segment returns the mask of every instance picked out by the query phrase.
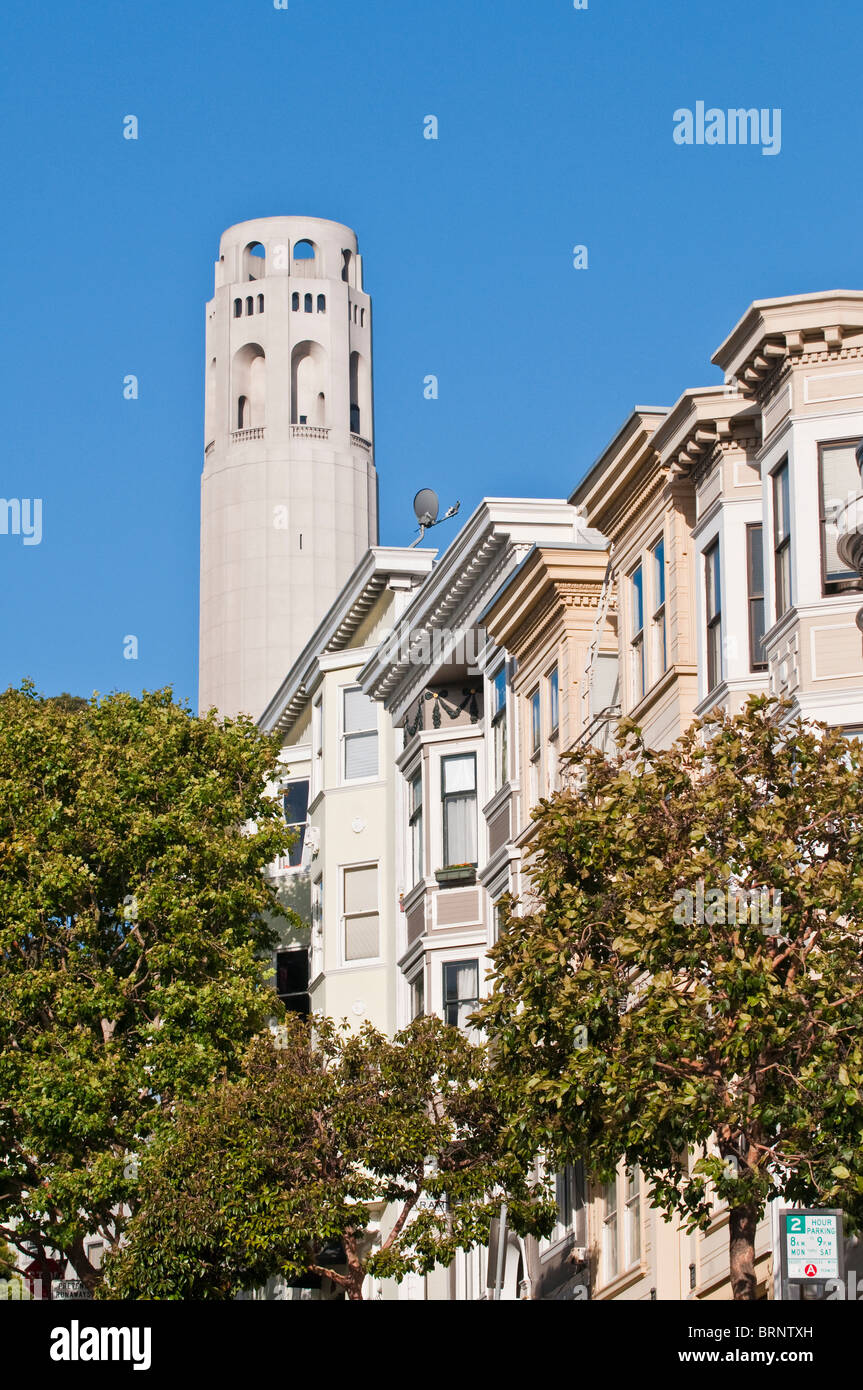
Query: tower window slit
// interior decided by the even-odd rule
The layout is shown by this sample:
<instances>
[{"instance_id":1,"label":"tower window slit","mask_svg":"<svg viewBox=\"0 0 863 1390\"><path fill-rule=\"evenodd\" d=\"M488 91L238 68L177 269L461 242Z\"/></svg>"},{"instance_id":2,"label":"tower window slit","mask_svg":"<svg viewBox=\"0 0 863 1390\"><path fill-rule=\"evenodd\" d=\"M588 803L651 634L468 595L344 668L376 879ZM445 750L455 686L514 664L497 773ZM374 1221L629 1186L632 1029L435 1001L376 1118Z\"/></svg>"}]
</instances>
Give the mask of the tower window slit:
<instances>
[{"instance_id":1,"label":"tower window slit","mask_svg":"<svg viewBox=\"0 0 863 1390\"><path fill-rule=\"evenodd\" d=\"M304 312L311 314L313 305L312 304L313 297L311 293L307 293L304 297Z\"/></svg>"},{"instance_id":2,"label":"tower window slit","mask_svg":"<svg viewBox=\"0 0 863 1390\"><path fill-rule=\"evenodd\" d=\"M296 311L299 310L299 293L295 291L292 295L292 310Z\"/></svg>"},{"instance_id":3,"label":"tower window slit","mask_svg":"<svg viewBox=\"0 0 863 1390\"><path fill-rule=\"evenodd\" d=\"M326 298L324 294L319 294L317 297L317 313L326 313Z\"/></svg>"},{"instance_id":4,"label":"tower window slit","mask_svg":"<svg viewBox=\"0 0 863 1390\"><path fill-rule=\"evenodd\" d=\"M234 300L234 317L240 317L242 313L242 300L238 298Z\"/></svg>"},{"instance_id":5,"label":"tower window slit","mask_svg":"<svg viewBox=\"0 0 863 1390\"><path fill-rule=\"evenodd\" d=\"M262 313L264 310L264 297L262 293L257 296L257 309L258 313Z\"/></svg>"},{"instance_id":6,"label":"tower window slit","mask_svg":"<svg viewBox=\"0 0 863 1390\"><path fill-rule=\"evenodd\" d=\"M246 297L246 311L247 315L253 314L254 310L254 300L253 296Z\"/></svg>"}]
</instances>

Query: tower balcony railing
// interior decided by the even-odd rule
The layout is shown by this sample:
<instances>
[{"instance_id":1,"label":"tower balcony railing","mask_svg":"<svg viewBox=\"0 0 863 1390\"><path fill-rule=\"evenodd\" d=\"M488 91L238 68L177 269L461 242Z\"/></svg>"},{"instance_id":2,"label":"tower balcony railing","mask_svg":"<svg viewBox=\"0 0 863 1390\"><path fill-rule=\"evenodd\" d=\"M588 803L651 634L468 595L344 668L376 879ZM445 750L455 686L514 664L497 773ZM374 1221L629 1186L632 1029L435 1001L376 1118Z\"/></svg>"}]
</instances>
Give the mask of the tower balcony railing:
<instances>
[{"instance_id":1,"label":"tower balcony railing","mask_svg":"<svg viewBox=\"0 0 863 1390\"><path fill-rule=\"evenodd\" d=\"M366 439L357 433L351 432L350 437L351 443L353 446L361 448L370 453L372 447L370 441Z\"/></svg>"},{"instance_id":2,"label":"tower balcony railing","mask_svg":"<svg viewBox=\"0 0 863 1390\"><path fill-rule=\"evenodd\" d=\"M292 424L291 429L292 438L320 439L325 440L329 438L330 431L329 427L304 424Z\"/></svg>"},{"instance_id":3,"label":"tower balcony railing","mask_svg":"<svg viewBox=\"0 0 863 1390\"><path fill-rule=\"evenodd\" d=\"M265 438L265 427L259 426L236 430L231 433L231 440L233 444L243 443L252 440L260 440Z\"/></svg>"}]
</instances>

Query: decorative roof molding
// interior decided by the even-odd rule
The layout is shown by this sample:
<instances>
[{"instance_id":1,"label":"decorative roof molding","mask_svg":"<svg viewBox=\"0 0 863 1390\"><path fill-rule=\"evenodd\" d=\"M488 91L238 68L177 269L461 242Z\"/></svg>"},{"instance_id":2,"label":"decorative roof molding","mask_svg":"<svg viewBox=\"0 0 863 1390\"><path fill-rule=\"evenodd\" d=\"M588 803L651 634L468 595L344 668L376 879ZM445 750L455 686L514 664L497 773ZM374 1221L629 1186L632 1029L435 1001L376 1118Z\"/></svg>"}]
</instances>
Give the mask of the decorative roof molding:
<instances>
[{"instance_id":1,"label":"decorative roof molding","mask_svg":"<svg viewBox=\"0 0 863 1390\"><path fill-rule=\"evenodd\" d=\"M841 353L848 350L847 338L863 338L863 291L834 290L809 294L754 301L713 355L712 360L724 373L740 382L743 389L755 397L776 373L777 363L807 364L816 361L841 360Z\"/></svg>"},{"instance_id":2,"label":"decorative roof molding","mask_svg":"<svg viewBox=\"0 0 863 1390\"><path fill-rule=\"evenodd\" d=\"M310 697L310 691L319 671L319 657L346 649L380 596L393 581L408 580L413 587L421 583L431 570L438 551L403 547L375 547L368 551L296 660L276 693L258 720L258 725L264 732L287 731L301 714Z\"/></svg>"},{"instance_id":3,"label":"decorative roof molding","mask_svg":"<svg viewBox=\"0 0 863 1390\"><path fill-rule=\"evenodd\" d=\"M546 537L551 545L557 537L569 543L589 534L576 508L561 499L483 499L394 627L391 639L382 643L358 676L364 691L382 702L398 720L421 691L435 676L435 666L409 660L410 637L418 640L443 628L465 631L476 624L490 596L499 587L503 573L517 565L536 540Z\"/></svg>"}]
</instances>

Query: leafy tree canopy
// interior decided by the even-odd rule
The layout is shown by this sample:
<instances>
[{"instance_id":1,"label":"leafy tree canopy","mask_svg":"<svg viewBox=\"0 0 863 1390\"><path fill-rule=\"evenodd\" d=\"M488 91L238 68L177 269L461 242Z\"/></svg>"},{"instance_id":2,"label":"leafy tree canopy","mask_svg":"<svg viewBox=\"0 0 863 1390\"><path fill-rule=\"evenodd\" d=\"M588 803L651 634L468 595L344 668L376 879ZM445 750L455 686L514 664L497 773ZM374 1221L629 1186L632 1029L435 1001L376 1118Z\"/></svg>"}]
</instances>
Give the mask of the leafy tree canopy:
<instances>
[{"instance_id":1,"label":"leafy tree canopy","mask_svg":"<svg viewBox=\"0 0 863 1390\"><path fill-rule=\"evenodd\" d=\"M734 1297L754 1296L754 1228L770 1198L843 1207L856 1219L863 1208L863 768L860 745L835 730L790 719L788 706L755 696L734 718L718 710L692 726L669 750L648 749L633 724L622 726L615 756L584 749L573 755L571 783L537 810L533 893L521 916L511 910L494 954L495 991L481 1012L509 1090L515 1132L561 1161L583 1155L598 1177L609 1177L620 1158L639 1163L664 1214L678 1213L689 1226L708 1224L714 1196L730 1205ZM703 1145L699 1162L687 1154Z\"/></svg>"},{"instance_id":2,"label":"leafy tree canopy","mask_svg":"<svg viewBox=\"0 0 863 1390\"><path fill-rule=\"evenodd\" d=\"M365 1275L397 1278L450 1263L459 1249L485 1242L503 1196L509 1202L509 1220L519 1232L548 1233L556 1214L543 1187L529 1180L524 1164L501 1143L501 1118L484 1049L434 1018L419 1019L392 1040L367 1025L357 1034L319 1017L311 1026L290 1014L277 1040L265 1035L252 1043L241 1079L224 1081L197 1103L178 1106L173 1125L158 1137L142 1168L142 1201L124 1247L110 1265L103 1297L224 1299L273 1277L329 1276L352 1300L361 1300ZM369 1227L383 1220L378 1241L371 1238ZM325 1264L325 1252L341 1248L342 1254Z\"/></svg>"},{"instance_id":3,"label":"leafy tree canopy","mask_svg":"<svg viewBox=\"0 0 863 1390\"><path fill-rule=\"evenodd\" d=\"M175 1098L194 1095L221 1072L237 1070L249 1039L272 1011L273 997L263 982L261 956L272 940L267 920L281 911L262 868L291 843L278 804L265 796L266 776L276 763L277 747L249 722L194 717L165 691L92 700L43 699L27 684L0 695L0 1237L44 1258L48 1247L63 1253L90 1287L100 1278L85 1256L84 1237L99 1232L112 1244L137 1201L135 1159Z\"/></svg>"}]
</instances>

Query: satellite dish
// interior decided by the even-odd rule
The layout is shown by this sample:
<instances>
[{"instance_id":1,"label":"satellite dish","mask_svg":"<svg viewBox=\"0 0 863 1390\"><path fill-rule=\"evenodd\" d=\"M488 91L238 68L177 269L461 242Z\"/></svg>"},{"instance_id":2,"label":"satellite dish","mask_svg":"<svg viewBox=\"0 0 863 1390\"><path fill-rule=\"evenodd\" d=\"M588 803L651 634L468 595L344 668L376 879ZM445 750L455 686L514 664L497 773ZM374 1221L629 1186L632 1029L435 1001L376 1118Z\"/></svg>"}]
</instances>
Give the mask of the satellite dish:
<instances>
[{"instance_id":1,"label":"satellite dish","mask_svg":"<svg viewBox=\"0 0 863 1390\"><path fill-rule=\"evenodd\" d=\"M419 491L414 498L413 505L416 517L421 527L428 527L434 525L437 520L439 509L439 500L437 495L432 489L424 488Z\"/></svg>"}]
</instances>

